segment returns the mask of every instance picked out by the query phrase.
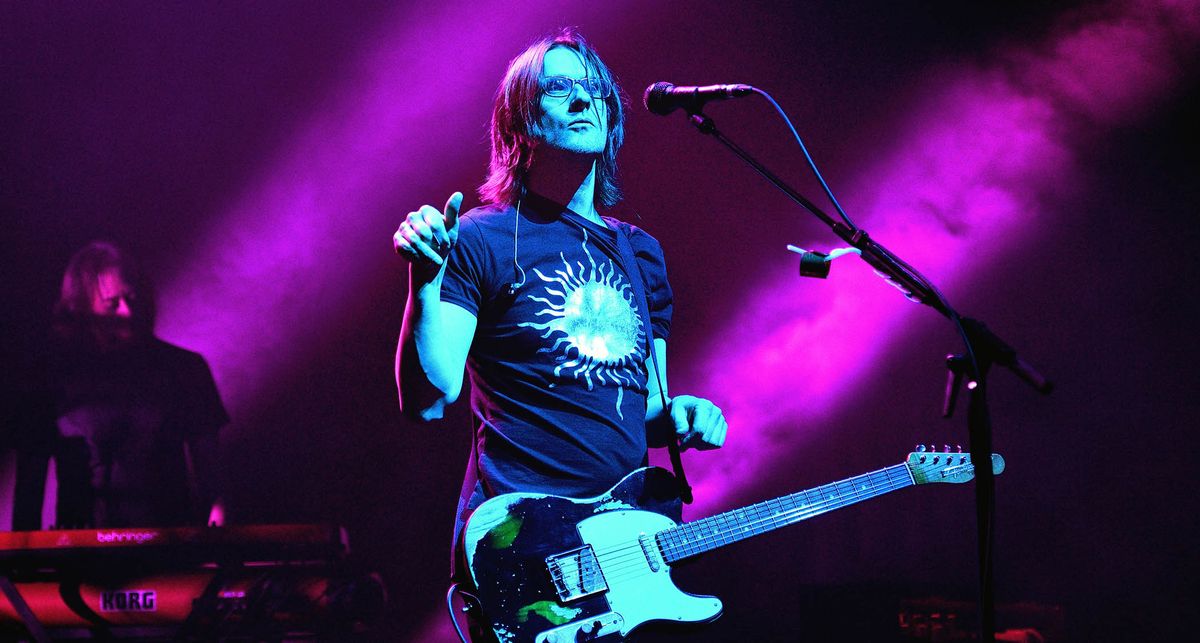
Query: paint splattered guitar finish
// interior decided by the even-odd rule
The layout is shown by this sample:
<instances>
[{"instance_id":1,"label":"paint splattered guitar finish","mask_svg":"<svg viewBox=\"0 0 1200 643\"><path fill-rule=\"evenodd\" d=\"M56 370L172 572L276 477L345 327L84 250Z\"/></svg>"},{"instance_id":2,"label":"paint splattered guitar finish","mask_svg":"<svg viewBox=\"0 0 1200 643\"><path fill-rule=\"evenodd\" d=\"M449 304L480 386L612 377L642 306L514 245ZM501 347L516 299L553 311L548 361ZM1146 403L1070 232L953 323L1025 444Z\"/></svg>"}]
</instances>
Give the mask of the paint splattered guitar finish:
<instances>
[{"instance_id":1,"label":"paint splattered guitar finish","mask_svg":"<svg viewBox=\"0 0 1200 643\"><path fill-rule=\"evenodd\" d=\"M683 524L675 479L666 471L657 467L638 468L601 496L585 499L526 493L505 494L488 500L471 515L464 533L466 559L486 621L501 643L567 643L617 635L622 637L651 620L701 624L719 617L723 604L716 597L690 595L678 589L669 576L672 563L842 507L910 486L940 482L961 484L974 478L974 468L966 453L911 452L904 463ZM1004 458L993 453L990 461L995 475L1004 471Z\"/></svg>"}]
</instances>

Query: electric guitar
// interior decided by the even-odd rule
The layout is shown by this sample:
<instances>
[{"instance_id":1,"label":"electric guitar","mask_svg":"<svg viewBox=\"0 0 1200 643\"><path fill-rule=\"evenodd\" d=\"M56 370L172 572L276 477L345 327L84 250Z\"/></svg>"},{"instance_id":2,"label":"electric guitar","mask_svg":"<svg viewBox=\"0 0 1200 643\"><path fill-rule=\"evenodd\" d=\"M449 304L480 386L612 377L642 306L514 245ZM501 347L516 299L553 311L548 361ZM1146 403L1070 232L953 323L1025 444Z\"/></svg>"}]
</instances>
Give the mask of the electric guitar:
<instances>
[{"instance_id":1,"label":"electric guitar","mask_svg":"<svg viewBox=\"0 0 1200 643\"><path fill-rule=\"evenodd\" d=\"M649 621L710 622L722 613L722 602L715 597L686 594L677 588L670 577L671 564L710 550L916 484L968 482L975 474L968 453L911 452L904 463L687 523L680 523L681 506L674 477L661 467L636 469L599 497L584 499L529 493L509 493L489 499L474 511L464 529L464 555L486 623L501 643L566 643L616 635L623 637ZM1005 469L1002 456L991 454L992 471L997 475Z\"/></svg>"}]
</instances>

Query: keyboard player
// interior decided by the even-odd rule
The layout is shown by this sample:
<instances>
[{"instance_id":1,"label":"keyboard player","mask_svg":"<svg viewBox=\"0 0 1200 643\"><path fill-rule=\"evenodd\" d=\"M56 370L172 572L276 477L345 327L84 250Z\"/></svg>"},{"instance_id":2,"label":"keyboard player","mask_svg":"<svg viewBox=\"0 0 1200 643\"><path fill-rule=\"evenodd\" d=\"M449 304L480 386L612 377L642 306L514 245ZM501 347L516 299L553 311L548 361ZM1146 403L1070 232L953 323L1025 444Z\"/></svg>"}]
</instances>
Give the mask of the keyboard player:
<instances>
[{"instance_id":1,"label":"keyboard player","mask_svg":"<svg viewBox=\"0 0 1200 643\"><path fill-rule=\"evenodd\" d=\"M50 458L55 461L57 487L56 526L60 528L104 528L224 524L224 508L217 489L216 465L218 432L229 420L206 360L200 355L168 343L154 336L154 300L148 283L128 253L108 242L90 242L70 259L55 308L46 373L32 395L23 396L18 432L18 461L13 520L15 530L40 529L45 482Z\"/></svg>"}]
</instances>

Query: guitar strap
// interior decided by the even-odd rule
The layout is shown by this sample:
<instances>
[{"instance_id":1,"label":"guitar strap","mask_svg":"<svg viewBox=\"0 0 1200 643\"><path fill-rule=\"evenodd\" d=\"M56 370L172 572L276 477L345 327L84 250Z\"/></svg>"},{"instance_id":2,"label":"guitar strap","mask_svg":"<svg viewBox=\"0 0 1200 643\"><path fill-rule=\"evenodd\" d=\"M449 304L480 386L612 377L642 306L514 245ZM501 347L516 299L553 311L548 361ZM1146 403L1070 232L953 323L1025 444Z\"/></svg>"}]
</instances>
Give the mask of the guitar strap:
<instances>
[{"instance_id":1,"label":"guitar strap","mask_svg":"<svg viewBox=\"0 0 1200 643\"><path fill-rule=\"evenodd\" d=\"M629 279L639 313L645 328L647 354L657 370L657 357L654 345L648 302L641 268L636 259L630 242L631 226L627 223L609 218L609 222L615 225L618 256L613 258L620 263ZM477 492L480 481L478 474L478 437L473 435L471 442L471 451L463 486L460 492L459 506L456 515L460 517L473 495ZM684 471L678 437L673 434L666 442L674 475L678 484L680 499L687 504L693 503L692 489ZM590 225L582 216L566 210L561 215L570 223L584 230ZM456 521L454 537L456 545L461 535L462 523ZM665 394L660 384L659 389L662 398L664 413L669 408ZM458 572L458 560L454 557L451 568ZM598 238L600 245L612 247L608 243ZM485 496L491 495L488 490L483 489Z\"/></svg>"},{"instance_id":2,"label":"guitar strap","mask_svg":"<svg viewBox=\"0 0 1200 643\"><path fill-rule=\"evenodd\" d=\"M662 401L662 409L665 414L669 410L665 392L661 384L662 373L658 373L658 366L651 325L651 320L641 267L637 262L630 241L631 227L628 223L609 219L617 225L617 242L625 272L629 278L646 332L648 354L659 378L659 391ZM680 498L686 504L691 504L693 500L692 489L688 482L683 468L678 437L672 432L667 445L675 477L679 485Z\"/></svg>"}]
</instances>

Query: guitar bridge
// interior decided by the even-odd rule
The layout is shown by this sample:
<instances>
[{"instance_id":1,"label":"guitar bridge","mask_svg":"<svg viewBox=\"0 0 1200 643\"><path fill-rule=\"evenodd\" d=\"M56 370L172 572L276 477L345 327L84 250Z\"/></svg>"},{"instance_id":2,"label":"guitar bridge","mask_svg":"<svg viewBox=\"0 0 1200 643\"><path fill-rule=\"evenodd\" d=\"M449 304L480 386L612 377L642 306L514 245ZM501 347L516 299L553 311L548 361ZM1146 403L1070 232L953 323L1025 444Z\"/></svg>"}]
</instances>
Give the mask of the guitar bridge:
<instances>
[{"instance_id":1,"label":"guitar bridge","mask_svg":"<svg viewBox=\"0 0 1200 643\"><path fill-rule=\"evenodd\" d=\"M545 561L560 602L567 602L602 592L608 589L604 576L590 544L579 548L547 557Z\"/></svg>"}]
</instances>

